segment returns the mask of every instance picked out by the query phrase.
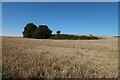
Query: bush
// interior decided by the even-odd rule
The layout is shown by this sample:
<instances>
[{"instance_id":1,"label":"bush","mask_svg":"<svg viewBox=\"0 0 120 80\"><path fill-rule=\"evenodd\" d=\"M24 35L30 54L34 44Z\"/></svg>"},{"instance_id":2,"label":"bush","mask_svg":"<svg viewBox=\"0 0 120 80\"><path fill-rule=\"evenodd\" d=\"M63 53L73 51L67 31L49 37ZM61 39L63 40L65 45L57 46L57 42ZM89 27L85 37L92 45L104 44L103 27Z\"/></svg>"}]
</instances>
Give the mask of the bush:
<instances>
[{"instance_id":1,"label":"bush","mask_svg":"<svg viewBox=\"0 0 120 80\"><path fill-rule=\"evenodd\" d=\"M55 34L51 36L50 39L63 39L76 40L87 40L96 39L100 39L98 37L92 36L82 36L70 35L65 34L57 35L55 35Z\"/></svg>"}]
</instances>

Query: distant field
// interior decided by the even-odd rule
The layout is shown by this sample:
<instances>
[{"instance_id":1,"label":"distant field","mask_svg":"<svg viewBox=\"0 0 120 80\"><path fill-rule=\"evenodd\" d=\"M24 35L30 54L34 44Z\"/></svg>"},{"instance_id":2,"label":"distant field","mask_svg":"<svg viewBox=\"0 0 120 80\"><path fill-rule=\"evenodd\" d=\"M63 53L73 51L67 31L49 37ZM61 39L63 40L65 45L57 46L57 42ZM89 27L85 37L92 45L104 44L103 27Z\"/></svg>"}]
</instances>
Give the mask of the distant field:
<instances>
[{"instance_id":1,"label":"distant field","mask_svg":"<svg viewBox=\"0 0 120 80\"><path fill-rule=\"evenodd\" d=\"M84 78L82 77L89 78L104 78L102 77L109 78L116 78L118 75L118 39L116 38L109 37L109 38L97 40L59 40L39 39L29 39L25 38L9 37L3 37L3 46L2 50L3 64L3 77L13 77L22 78L39 77L56 78L54 77L65 78L77 78L75 77Z\"/></svg>"}]
</instances>

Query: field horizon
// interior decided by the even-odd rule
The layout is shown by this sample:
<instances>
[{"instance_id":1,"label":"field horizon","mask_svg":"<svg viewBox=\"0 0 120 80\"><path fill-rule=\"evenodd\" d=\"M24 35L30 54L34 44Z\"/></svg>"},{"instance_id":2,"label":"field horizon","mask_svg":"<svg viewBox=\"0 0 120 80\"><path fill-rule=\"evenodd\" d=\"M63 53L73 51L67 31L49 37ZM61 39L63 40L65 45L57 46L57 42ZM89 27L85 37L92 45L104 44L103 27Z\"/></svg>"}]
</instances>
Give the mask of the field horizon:
<instances>
[{"instance_id":1,"label":"field horizon","mask_svg":"<svg viewBox=\"0 0 120 80\"><path fill-rule=\"evenodd\" d=\"M116 36L117 35L113 36L109 36L99 35L94 35L93 33L93 36L106 38L112 38ZM17 38L23 38L23 35L17 36L11 36L7 35L4 35L0 36L1 37L17 37L15 38L19 37ZM90 36L90 34L68 34L66 35L70 35L81 36Z\"/></svg>"}]
</instances>

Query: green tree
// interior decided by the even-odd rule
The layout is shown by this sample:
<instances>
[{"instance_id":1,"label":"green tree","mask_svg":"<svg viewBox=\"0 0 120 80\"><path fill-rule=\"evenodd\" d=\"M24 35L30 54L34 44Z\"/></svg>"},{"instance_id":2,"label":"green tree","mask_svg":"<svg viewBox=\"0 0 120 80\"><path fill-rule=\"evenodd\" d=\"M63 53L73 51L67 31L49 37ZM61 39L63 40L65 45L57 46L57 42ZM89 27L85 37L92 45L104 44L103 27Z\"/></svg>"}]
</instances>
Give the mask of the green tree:
<instances>
[{"instance_id":1,"label":"green tree","mask_svg":"<svg viewBox=\"0 0 120 80\"><path fill-rule=\"evenodd\" d=\"M39 39L45 39L50 38L52 32L48 27L47 25L38 25L40 26L36 29L33 37Z\"/></svg>"},{"instance_id":2,"label":"green tree","mask_svg":"<svg viewBox=\"0 0 120 80\"><path fill-rule=\"evenodd\" d=\"M92 33L91 35L90 33L90 37L93 37Z\"/></svg>"},{"instance_id":3,"label":"green tree","mask_svg":"<svg viewBox=\"0 0 120 80\"><path fill-rule=\"evenodd\" d=\"M55 32L57 33L58 35L62 32L58 30L58 31Z\"/></svg>"},{"instance_id":4,"label":"green tree","mask_svg":"<svg viewBox=\"0 0 120 80\"><path fill-rule=\"evenodd\" d=\"M23 32L21 33L23 33L23 37L28 38L32 38L34 33L37 28L37 26L36 25L32 23L28 23L25 27Z\"/></svg>"}]
</instances>

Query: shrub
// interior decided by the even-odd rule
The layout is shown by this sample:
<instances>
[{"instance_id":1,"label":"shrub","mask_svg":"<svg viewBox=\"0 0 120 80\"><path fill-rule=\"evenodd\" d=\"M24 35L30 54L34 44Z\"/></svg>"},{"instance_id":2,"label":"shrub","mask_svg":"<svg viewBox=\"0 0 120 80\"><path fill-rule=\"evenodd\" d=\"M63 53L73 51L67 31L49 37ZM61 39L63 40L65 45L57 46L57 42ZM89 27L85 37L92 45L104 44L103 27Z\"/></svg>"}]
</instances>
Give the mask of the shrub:
<instances>
[{"instance_id":1,"label":"shrub","mask_svg":"<svg viewBox=\"0 0 120 80\"><path fill-rule=\"evenodd\" d=\"M55 35L55 34L51 36L50 39L64 39L77 40L87 40L96 39L100 39L98 37L92 36L82 36L70 35L65 34L57 35Z\"/></svg>"}]
</instances>

